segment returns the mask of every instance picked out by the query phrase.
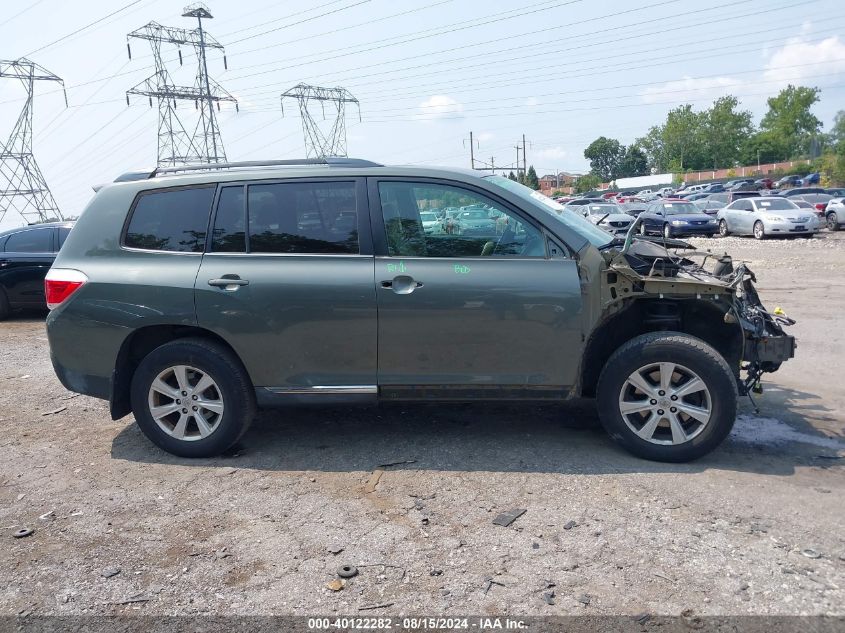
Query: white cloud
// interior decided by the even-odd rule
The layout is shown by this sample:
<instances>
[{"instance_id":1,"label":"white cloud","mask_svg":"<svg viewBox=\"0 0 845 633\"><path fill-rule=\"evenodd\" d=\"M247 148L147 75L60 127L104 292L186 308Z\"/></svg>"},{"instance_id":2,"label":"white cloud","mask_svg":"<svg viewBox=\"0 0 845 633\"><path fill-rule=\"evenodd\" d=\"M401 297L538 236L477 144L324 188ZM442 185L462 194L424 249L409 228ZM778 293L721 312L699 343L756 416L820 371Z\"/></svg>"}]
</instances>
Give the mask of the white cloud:
<instances>
[{"instance_id":1,"label":"white cloud","mask_svg":"<svg viewBox=\"0 0 845 633\"><path fill-rule=\"evenodd\" d=\"M476 133L475 137L478 141L483 142L489 141L495 138L495 134L488 132L481 132L477 134Z\"/></svg>"},{"instance_id":2,"label":"white cloud","mask_svg":"<svg viewBox=\"0 0 845 633\"><path fill-rule=\"evenodd\" d=\"M845 72L845 42L837 35L815 43L807 42L801 37L791 39L782 47L774 51L765 66L764 79L768 81L780 81L785 85L808 76L815 76L821 74L831 75L841 72ZM825 78L814 78L816 83Z\"/></svg>"},{"instance_id":3,"label":"white cloud","mask_svg":"<svg viewBox=\"0 0 845 633\"><path fill-rule=\"evenodd\" d=\"M528 107L532 107L536 106L540 103L538 99L534 97L529 97L524 103L524 105Z\"/></svg>"},{"instance_id":4,"label":"white cloud","mask_svg":"<svg viewBox=\"0 0 845 633\"><path fill-rule=\"evenodd\" d=\"M536 150L532 152L533 156L538 162L564 159L570 156L568 152L560 146L555 146L547 148Z\"/></svg>"},{"instance_id":5,"label":"white cloud","mask_svg":"<svg viewBox=\"0 0 845 633\"><path fill-rule=\"evenodd\" d=\"M704 100L709 101L736 91L736 87L743 83L738 79L727 77L703 78L693 78L687 76L680 80L667 82L658 86L651 87L641 92L640 96L645 103L675 102Z\"/></svg>"},{"instance_id":6,"label":"white cloud","mask_svg":"<svg viewBox=\"0 0 845 633\"><path fill-rule=\"evenodd\" d=\"M446 117L450 117L461 116L463 111L463 105L456 100L446 95L434 95L419 104L419 118L426 120L431 120Z\"/></svg>"}]
</instances>

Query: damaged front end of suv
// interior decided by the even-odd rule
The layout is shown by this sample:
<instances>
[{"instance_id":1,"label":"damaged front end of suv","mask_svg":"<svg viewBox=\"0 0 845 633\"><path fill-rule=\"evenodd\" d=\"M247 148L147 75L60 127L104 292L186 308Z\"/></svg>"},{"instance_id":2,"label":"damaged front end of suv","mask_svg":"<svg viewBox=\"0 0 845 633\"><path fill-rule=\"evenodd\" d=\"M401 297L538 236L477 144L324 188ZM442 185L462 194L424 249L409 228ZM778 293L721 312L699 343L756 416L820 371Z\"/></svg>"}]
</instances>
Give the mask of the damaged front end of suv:
<instances>
[{"instance_id":1,"label":"damaged front end of suv","mask_svg":"<svg viewBox=\"0 0 845 633\"><path fill-rule=\"evenodd\" d=\"M665 239L633 239L634 226L623 243L617 242L618 248L602 249L605 265L602 292L602 321L626 322L625 313L636 308L639 320L650 331L683 331L703 339L718 350L734 370L739 394L749 396L762 391L761 378L764 373L777 371L781 364L794 356L797 341L783 329L795 323L778 308L770 311L763 306L755 287L756 277L744 262L736 264L728 254L717 256L709 252L696 251L685 241Z\"/></svg>"}]
</instances>

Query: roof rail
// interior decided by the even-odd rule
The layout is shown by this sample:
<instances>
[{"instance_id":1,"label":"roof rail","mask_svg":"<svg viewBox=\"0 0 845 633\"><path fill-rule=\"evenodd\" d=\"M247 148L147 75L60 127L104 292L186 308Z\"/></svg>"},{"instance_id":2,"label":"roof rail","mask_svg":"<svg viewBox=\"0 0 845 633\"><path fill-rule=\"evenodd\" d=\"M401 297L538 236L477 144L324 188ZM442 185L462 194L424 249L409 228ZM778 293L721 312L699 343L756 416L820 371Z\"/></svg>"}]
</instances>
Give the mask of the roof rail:
<instances>
[{"instance_id":1,"label":"roof rail","mask_svg":"<svg viewBox=\"0 0 845 633\"><path fill-rule=\"evenodd\" d=\"M158 167L151 171L134 171L125 173L117 177L114 182L118 182L142 180L170 174L186 172L220 170L234 168L287 166L320 165L334 167L382 167L382 164L362 159L338 157L291 159L287 160L247 161L224 163L189 164L165 167Z\"/></svg>"}]
</instances>

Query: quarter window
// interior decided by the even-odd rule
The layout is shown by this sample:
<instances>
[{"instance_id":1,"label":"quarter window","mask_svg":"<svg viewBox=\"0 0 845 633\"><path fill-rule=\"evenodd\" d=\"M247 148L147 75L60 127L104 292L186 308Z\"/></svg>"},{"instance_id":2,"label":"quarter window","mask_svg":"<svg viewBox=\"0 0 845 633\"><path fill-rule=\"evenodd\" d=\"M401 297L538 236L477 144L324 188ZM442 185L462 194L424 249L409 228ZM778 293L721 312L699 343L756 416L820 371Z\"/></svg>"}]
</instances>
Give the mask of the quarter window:
<instances>
[{"instance_id":1,"label":"quarter window","mask_svg":"<svg viewBox=\"0 0 845 633\"><path fill-rule=\"evenodd\" d=\"M249 235L248 250L254 253L355 254L359 253L358 222L355 182L324 182L320 183L286 183L263 185L252 185L248 187Z\"/></svg>"},{"instance_id":2,"label":"quarter window","mask_svg":"<svg viewBox=\"0 0 845 633\"><path fill-rule=\"evenodd\" d=\"M33 253L42 253L51 252L51 239L53 228L49 229L35 229L23 231L10 235L6 242L5 251L10 252Z\"/></svg>"},{"instance_id":3,"label":"quarter window","mask_svg":"<svg viewBox=\"0 0 845 633\"><path fill-rule=\"evenodd\" d=\"M482 195L457 187L433 184L385 181L378 184L389 255L394 256L455 257L500 256L545 257L545 245L540 231L497 203Z\"/></svg>"},{"instance_id":4,"label":"quarter window","mask_svg":"<svg viewBox=\"0 0 845 633\"><path fill-rule=\"evenodd\" d=\"M215 190L214 186L153 191L144 193L137 200L123 244L129 247L153 250L187 252L203 252L205 243L210 211Z\"/></svg>"}]
</instances>

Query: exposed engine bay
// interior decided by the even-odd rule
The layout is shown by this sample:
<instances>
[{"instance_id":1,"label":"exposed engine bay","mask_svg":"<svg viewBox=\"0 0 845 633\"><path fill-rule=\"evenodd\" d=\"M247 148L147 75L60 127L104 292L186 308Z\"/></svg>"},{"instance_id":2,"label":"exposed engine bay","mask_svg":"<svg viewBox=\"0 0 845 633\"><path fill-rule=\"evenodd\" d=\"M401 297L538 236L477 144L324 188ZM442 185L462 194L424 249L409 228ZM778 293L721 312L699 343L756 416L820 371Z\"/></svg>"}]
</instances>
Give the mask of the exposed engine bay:
<instances>
[{"instance_id":1,"label":"exposed engine bay","mask_svg":"<svg viewBox=\"0 0 845 633\"><path fill-rule=\"evenodd\" d=\"M607 282L603 299L605 307L611 309L617 302L638 296L665 299L693 298L710 302L722 311L725 324L734 324L741 329L743 345L738 382L739 391L743 396L761 392L760 379L763 373L776 371L783 362L793 357L796 344L795 337L787 334L783 328L796 323L777 308L771 312L763 306L755 287L756 277L745 263L735 264L730 256L695 250L689 243L675 239L650 238L631 240L631 231L622 248L605 249L602 253L607 264Z\"/></svg>"}]
</instances>

